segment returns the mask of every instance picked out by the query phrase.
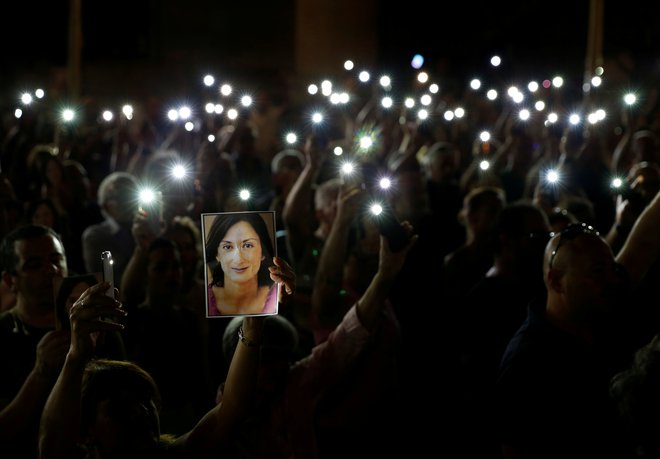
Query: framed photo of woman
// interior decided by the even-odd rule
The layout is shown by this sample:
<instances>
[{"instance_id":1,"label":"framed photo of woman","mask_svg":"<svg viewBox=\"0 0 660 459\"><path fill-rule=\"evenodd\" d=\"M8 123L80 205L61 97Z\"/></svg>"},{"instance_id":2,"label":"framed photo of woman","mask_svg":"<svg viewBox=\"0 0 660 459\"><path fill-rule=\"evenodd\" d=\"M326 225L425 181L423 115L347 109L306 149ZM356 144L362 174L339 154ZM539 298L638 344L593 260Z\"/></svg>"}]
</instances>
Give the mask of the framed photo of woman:
<instances>
[{"instance_id":1,"label":"framed photo of woman","mask_svg":"<svg viewBox=\"0 0 660 459\"><path fill-rule=\"evenodd\" d=\"M272 257L276 256L275 211L253 212L240 212L205 213L201 215L202 236L204 245L205 279L207 288L206 303L207 318L220 317L271 315L278 313L278 293L279 285L270 278L269 266L274 266Z\"/></svg>"}]
</instances>

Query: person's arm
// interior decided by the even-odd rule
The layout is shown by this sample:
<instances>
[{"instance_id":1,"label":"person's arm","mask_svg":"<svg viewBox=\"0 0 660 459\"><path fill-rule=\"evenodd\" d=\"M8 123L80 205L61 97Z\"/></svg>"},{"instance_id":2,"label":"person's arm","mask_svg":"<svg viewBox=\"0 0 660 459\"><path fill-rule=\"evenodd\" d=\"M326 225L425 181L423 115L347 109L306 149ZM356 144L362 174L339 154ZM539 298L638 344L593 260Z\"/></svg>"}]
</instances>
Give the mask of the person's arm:
<instances>
[{"instance_id":1,"label":"person's arm","mask_svg":"<svg viewBox=\"0 0 660 459\"><path fill-rule=\"evenodd\" d=\"M81 424L81 392L82 380L86 364L92 355L95 347L95 339L92 333L105 331L110 332L122 330L123 326L117 323L101 321L100 317L123 318L126 314L120 307L120 303L108 297L104 293L110 286L107 282L102 282L87 289L74 304L71 310L71 341L62 370L48 398L41 417L39 437L39 455L40 459L55 458L67 458L80 442Z\"/></svg>"},{"instance_id":2,"label":"person's arm","mask_svg":"<svg viewBox=\"0 0 660 459\"><path fill-rule=\"evenodd\" d=\"M148 248L151 243L156 237L151 228L144 213L138 213L135 218L132 228L132 232L135 243L135 248L122 276L120 289L121 295L121 301L130 305L137 305L146 297L146 280L148 260Z\"/></svg>"},{"instance_id":3,"label":"person's arm","mask_svg":"<svg viewBox=\"0 0 660 459\"><path fill-rule=\"evenodd\" d=\"M282 212L282 218L287 231L287 240L290 246L293 260L299 260L313 231L313 212L310 212L310 205L313 195L312 186L319 172L322 161L322 152L317 147L311 138L307 140L305 147L306 164L287 197Z\"/></svg>"},{"instance_id":4,"label":"person's arm","mask_svg":"<svg viewBox=\"0 0 660 459\"><path fill-rule=\"evenodd\" d=\"M206 414L195 426L191 431L178 438L171 447L172 457L217 457L218 452L226 445L230 443L233 435L240 422L247 414L251 399L255 392L263 325L263 317L246 317L242 323L243 337L239 341L231 361L223 392L222 401Z\"/></svg>"},{"instance_id":5,"label":"person's arm","mask_svg":"<svg viewBox=\"0 0 660 459\"><path fill-rule=\"evenodd\" d=\"M625 267L630 277L630 280L633 287L637 287L651 266L658 258L660 254L660 238L658 235L658 229L660 226L660 192L653 199L649 205L644 209L635 223L623 246L616 256L616 260Z\"/></svg>"},{"instance_id":6,"label":"person's arm","mask_svg":"<svg viewBox=\"0 0 660 459\"><path fill-rule=\"evenodd\" d=\"M320 256L312 292L312 310L320 326L334 328L341 320L342 311L336 310L339 302L339 293L342 287L344 265L346 260L346 255L351 224L355 218L360 207L362 194L360 189L354 188L345 193L342 186L338 198L338 207L336 219L331 229Z\"/></svg>"},{"instance_id":7,"label":"person's arm","mask_svg":"<svg viewBox=\"0 0 660 459\"><path fill-rule=\"evenodd\" d=\"M32 370L27 377L17 395L4 407L0 411L0 441L6 446L14 438L23 434L25 429L32 428L34 422L38 420L39 416L64 360L69 343L67 333L58 331L50 331L42 338L37 346L36 353L36 361Z\"/></svg>"}]
</instances>

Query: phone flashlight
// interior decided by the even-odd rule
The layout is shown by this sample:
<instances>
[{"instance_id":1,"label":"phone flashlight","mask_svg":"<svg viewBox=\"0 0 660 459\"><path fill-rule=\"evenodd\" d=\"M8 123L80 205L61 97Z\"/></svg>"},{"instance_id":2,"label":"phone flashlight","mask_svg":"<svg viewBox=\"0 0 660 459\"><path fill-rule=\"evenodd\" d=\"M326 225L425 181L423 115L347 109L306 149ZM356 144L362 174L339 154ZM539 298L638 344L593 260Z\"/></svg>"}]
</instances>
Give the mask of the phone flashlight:
<instances>
[{"instance_id":1,"label":"phone flashlight","mask_svg":"<svg viewBox=\"0 0 660 459\"><path fill-rule=\"evenodd\" d=\"M110 251L103 251L101 255L103 279L104 281L109 283L110 287L105 294L109 297L114 298L114 271L113 267L114 263L112 255Z\"/></svg>"},{"instance_id":2,"label":"phone flashlight","mask_svg":"<svg viewBox=\"0 0 660 459\"><path fill-rule=\"evenodd\" d=\"M154 234L158 235L161 231L161 224L163 220L163 201L162 192L153 190L148 188L146 188L140 191L139 199L140 203L139 209L146 214L148 222Z\"/></svg>"}]
</instances>

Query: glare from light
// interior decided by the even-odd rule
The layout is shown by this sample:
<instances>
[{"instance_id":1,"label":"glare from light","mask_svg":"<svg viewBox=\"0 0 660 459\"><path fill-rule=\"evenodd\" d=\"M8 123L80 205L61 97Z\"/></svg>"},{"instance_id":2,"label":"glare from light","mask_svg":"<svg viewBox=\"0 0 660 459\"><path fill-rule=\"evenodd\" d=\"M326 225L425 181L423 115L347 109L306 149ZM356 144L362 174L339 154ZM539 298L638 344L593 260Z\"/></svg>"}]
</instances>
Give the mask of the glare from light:
<instances>
[{"instance_id":1,"label":"glare from light","mask_svg":"<svg viewBox=\"0 0 660 459\"><path fill-rule=\"evenodd\" d=\"M175 109L170 109L167 114L169 120L170 119L172 121L176 121L179 117L178 111Z\"/></svg>"},{"instance_id":2,"label":"glare from light","mask_svg":"<svg viewBox=\"0 0 660 459\"><path fill-rule=\"evenodd\" d=\"M231 108L227 110L227 116L230 120L234 120L237 119L238 115L239 114L237 110L233 108Z\"/></svg>"},{"instance_id":3,"label":"glare from light","mask_svg":"<svg viewBox=\"0 0 660 459\"><path fill-rule=\"evenodd\" d=\"M605 110L601 108L602 109L597 109L595 113L599 121L601 121L605 119L607 115Z\"/></svg>"},{"instance_id":4,"label":"glare from light","mask_svg":"<svg viewBox=\"0 0 660 459\"><path fill-rule=\"evenodd\" d=\"M332 93L330 97L330 103L333 103L331 104L336 105L340 103L340 95L337 93Z\"/></svg>"},{"instance_id":5,"label":"glare from light","mask_svg":"<svg viewBox=\"0 0 660 459\"><path fill-rule=\"evenodd\" d=\"M514 94L512 98L514 102L514 103L518 104L522 103L524 99L524 94L521 92L517 92L519 93Z\"/></svg>"},{"instance_id":6,"label":"glare from light","mask_svg":"<svg viewBox=\"0 0 660 459\"><path fill-rule=\"evenodd\" d=\"M219 104L215 104L214 109L214 113L219 115L220 114L224 111L224 109L223 105Z\"/></svg>"},{"instance_id":7,"label":"glare from light","mask_svg":"<svg viewBox=\"0 0 660 459\"><path fill-rule=\"evenodd\" d=\"M419 54L415 54L412 59L411 62L411 66L415 69L419 69L423 66L424 62L424 58L423 56Z\"/></svg>"},{"instance_id":8,"label":"glare from light","mask_svg":"<svg viewBox=\"0 0 660 459\"><path fill-rule=\"evenodd\" d=\"M317 94L319 89L317 85L315 84L310 84L307 89L307 90L310 95L314 95Z\"/></svg>"},{"instance_id":9,"label":"glare from light","mask_svg":"<svg viewBox=\"0 0 660 459\"><path fill-rule=\"evenodd\" d=\"M528 120L530 117L530 113L528 109L521 109L519 113L519 118L524 121Z\"/></svg>"},{"instance_id":10,"label":"glare from light","mask_svg":"<svg viewBox=\"0 0 660 459\"><path fill-rule=\"evenodd\" d=\"M75 112L71 109L64 109L62 112L62 117L65 122L69 122L73 120L75 117Z\"/></svg>"},{"instance_id":11,"label":"glare from light","mask_svg":"<svg viewBox=\"0 0 660 459\"><path fill-rule=\"evenodd\" d=\"M490 163L486 160L482 160L479 164L480 169L483 171L485 171L489 169L490 167Z\"/></svg>"},{"instance_id":12,"label":"glare from light","mask_svg":"<svg viewBox=\"0 0 660 459\"><path fill-rule=\"evenodd\" d=\"M491 138L491 134L487 131L482 131L479 135L480 140L483 142L488 142Z\"/></svg>"},{"instance_id":13,"label":"glare from light","mask_svg":"<svg viewBox=\"0 0 660 459\"><path fill-rule=\"evenodd\" d=\"M173 177L177 179L181 179L185 177L187 172L185 166L181 165L182 164L178 164L174 166L173 165L171 172Z\"/></svg>"},{"instance_id":14,"label":"glare from light","mask_svg":"<svg viewBox=\"0 0 660 459\"><path fill-rule=\"evenodd\" d=\"M594 76L591 80L591 85L594 87L599 87L602 83L602 78L598 76Z\"/></svg>"},{"instance_id":15,"label":"glare from light","mask_svg":"<svg viewBox=\"0 0 660 459\"><path fill-rule=\"evenodd\" d=\"M335 148L334 146L333 152L335 156L341 156L343 153L343 148L340 146L336 146Z\"/></svg>"},{"instance_id":16,"label":"glare from light","mask_svg":"<svg viewBox=\"0 0 660 459\"><path fill-rule=\"evenodd\" d=\"M18 119L21 118L23 113L21 109L20 108L16 108L14 112L14 117Z\"/></svg>"},{"instance_id":17,"label":"glare from light","mask_svg":"<svg viewBox=\"0 0 660 459\"><path fill-rule=\"evenodd\" d=\"M360 138L359 143L360 145L360 149L364 150L368 150L372 147L374 142L373 141L372 137L369 135L365 135Z\"/></svg>"},{"instance_id":18,"label":"glare from light","mask_svg":"<svg viewBox=\"0 0 660 459\"><path fill-rule=\"evenodd\" d=\"M591 124L596 124L599 120L598 115L594 112L587 114L587 121Z\"/></svg>"},{"instance_id":19,"label":"glare from light","mask_svg":"<svg viewBox=\"0 0 660 459\"><path fill-rule=\"evenodd\" d=\"M540 100L538 101L536 101L534 106L537 111L543 111L545 108L545 102Z\"/></svg>"},{"instance_id":20,"label":"glare from light","mask_svg":"<svg viewBox=\"0 0 660 459\"><path fill-rule=\"evenodd\" d=\"M296 134L292 132L290 132L286 134L285 139L288 144L294 144L297 142L298 138Z\"/></svg>"},{"instance_id":21,"label":"glare from light","mask_svg":"<svg viewBox=\"0 0 660 459\"><path fill-rule=\"evenodd\" d=\"M220 93L224 96L228 96L232 94L233 88L228 84L223 84L220 88Z\"/></svg>"},{"instance_id":22,"label":"glare from light","mask_svg":"<svg viewBox=\"0 0 660 459\"><path fill-rule=\"evenodd\" d=\"M380 215L383 211L383 207L379 204L372 204L370 208L371 213L376 216Z\"/></svg>"},{"instance_id":23,"label":"glare from light","mask_svg":"<svg viewBox=\"0 0 660 459\"><path fill-rule=\"evenodd\" d=\"M342 164L341 168L341 172L346 175L348 175L352 174L354 170L354 166L353 163L347 162L346 162Z\"/></svg>"},{"instance_id":24,"label":"glare from light","mask_svg":"<svg viewBox=\"0 0 660 459\"><path fill-rule=\"evenodd\" d=\"M553 112L554 113L549 113L547 119L550 123L556 123L558 120L558 116L557 114Z\"/></svg>"},{"instance_id":25,"label":"glare from light","mask_svg":"<svg viewBox=\"0 0 660 459\"><path fill-rule=\"evenodd\" d=\"M417 117L421 120L425 120L427 119L429 115L427 110L425 109L420 109L417 114Z\"/></svg>"},{"instance_id":26,"label":"glare from light","mask_svg":"<svg viewBox=\"0 0 660 459\"><path fill-rule=\"evenodd\" d=\"M512 98L517 94L519 93L519 89L515 86L512 86L507 89L507 95Z\"/></svg>"},{"instance_id":27,"label":"glare from light","mask_svg":"<svg viewBox=\"0 0 660 459\"><path fill-rule=\"evenodd\" d=\"M33 100L32 95L28 93L23 93L21 96L21 102L25 105L29 105Z\"/></svg>"},{"instance_id":28,"label":"glare from light","mask_svg":"<svg viewBox=\"0 0 660 459\"><path fill-rule=\"evenodd\" d=\"M527 86L529 91L533 93L534 92L535 92L539 89L539 85L538 82L534 81L530 81Z\"/></svg>"},{"instance_id":29,"label":"glare from light","mask_svg":"<svg viewBox=\"0 0 660 459\"><path fill-rule=\"evenodd\" d=\"M415 101L413 98L409 97L407 97L404 102L405 107L409 108L413 108L415 105Z\"/></svg>"},{"instance_id":30,"label":"glare from light","mask_svg":"<svg viewBox=\"0 0 660 459\"><path fill-rule=\"evenodd\" d=\"M44 97L45 95L45 93L43 89L37 89L35 92L35 96L40 99Z\"/></svg>"},{"instance_id":31,"label":"glare from light","mask_svg":"<svg viewBox=\"0 0 660 459\"><path fill-rule=\"evenodd\" d=\"M631 93L628 93L624 95L624 101L628 106L635 104L635 103L637 99L635 94Z\"/></svg>"},{"instance_id":32,"label":"glare from light","mask_svg":"<svg viewBox=\"0 0 660 459\"><path fill-rule=\"evenodd\" d=\"M479 79L475 78L473 79L472 79L470 83L470 87L474 90L478 90L481 86L481 82Z\"/></svg>"},{"instance_id":33,"label":"glare from light","mask_svg":"<svg viewBox=\"0 0 660 459\"><path fill-rule=\"evenodd\" d=\"M211 134L209 134L207 138L208 141L212 143L213 142L215 141L215 135Z\"/></svg>"},{"instance_id":34,"label":"glare from light","mask_svg":"<svg viewBox=\"0 0 660 459\"><path fill-rule=\"evenodd\" d=\"M430 93L435 94L439 92L439 85L434 83L429 86L429 92L432 92Z\"/></svg>"},{"instance_id":35,"label":"glare from light","mask_svg":"<svg viewBox=\"0 0 660 459\"><path fill-rule=\"evenodd\" d=\"M313 112L311 119L314 124L318 124L322 122L323 120L323 115L319 112L315 112L314 114Z\"/></svg>"},{"instance_id":36,"label":"glare from light","mask_svg":"<svg viewBox=\"0 0 660 459\"><path fill-rule=\"evenodd\" d=\"M491 58L490 62L493 67L498 67L501 63L501 58L498 56L496 55Z\"/></svg>"},{"instance_id":37,"label":"glare from light","mask_svg":"<svg viewBox=\"0 0 660 459\"><path fill-rule=\"evenodd\" d=\"M604 68L601 66L597 66L595 70L595 74L599 76L602 76L604 72Z\"/></svg>"},{"instance_id":38,"label":"glare from light","mask_svg":"<svg viewBox=\"0 0 660 459\"><path fill-rule=\"evenodd\" d=\"M562 87L564 82L563 78L560 76L555 76L552 80L552 85L558 88Z\"/></svg>"},{"instance_id":39,"label":"glare from light","mask_svg":"<svg viewBox=\"0 0 660 459\"><path fill-rule=\"evenodd\" d=\"M454 111L454 114L456 118L463 118L465 114L465 110L461 107L457 107Z\"/></svg>"},{"instance_id":40,"label":"glare from light","mask_svg":"<svg viewBox=\"0 0 660 459\"><path fill-rule=\"evenodd\" d=\"M241 97L241 105L245 107L247 107L251 106L253 101L252 97L248 95L245 95Z\"/></svg>"},{"instance_id":41,"label":"glare from light","mask_svg":"<svg viewBox=\"0 0 660 459\"><path fill-rule=\"evenodd\" d=\"M432 101L432 97L428 94L423 94L420 99L420 103L425 106L426 106L430 105Z\"/></svg>"},{"instance_id":42,"label":"glare from light","mask_svg":"<svg viewBox=\"0 0 660 459\"><path fill-rule=\"evenodd\" d=\"M391 181L389 178L385 177L384 177L380 179L379 184L380 188L383 189L389 189L391 185Z\"/></svg>"},{"instance_id":43,"label":"glare from light","mask_svg":"<svg viewBox=\"0 0 660 459\"><path fill-rule=\"evenodd\" d=\"M393 104L393 101L391 97L387 96L385 97L383 97L381 101L381 105L385 108L391 108Z\"/></svg>"},{"instance_id":44,"label":"glare from light","mask_svg":"<svg viewBox=\"0 0 660 459\"><path fill-rule=\"evenodd\" d=\"M142 203L148 204L152 203L155 199L155 194L153 190L149 189L142 189L139 194L139 198Z\"/></svg>"},{"instance_id":45,"label":"glare from light","mask_svg":"<svg viewBox=\"0 0 660 459\"><path fill-rule=\"evenodd\" d=\"M191 117L192 113L191 109L187 106L183 106L179 108L178 112L179 118L183 120L187 119Z\"/></svg>"},{"instance_id":46,"label":"glare from light","mask_svg":"<svg viewBox=\"0 0 660 459\"><path fill-rule=\"evenodd\" d=\"M191 132L194 128L194 123L190 121L189 121L185 123L184 127L187 132Z\"/></svg>"},{"instance_id":47,"label":"glare from light","mask_svg":"<svg viewBox=\"0 0 660 459\"><path fill-rule=\"evenodd\" d=\"M353 69L354 68L354 64L353 61L349 60L346 60L343 66L345 70L349 71Z\"/></svg>"},{"instance_id":48,"label":"glare from light","mask_svg":"<svg viewBox=\"0 0 660 459\"><path fill-rule=\"evenodd\" d=\"M240 199L244 200L242 201L247 201L250 197L251 196L250 191L246 189L242 189L241 191L240 189L239 195Z\"/></svg>"},{"instance_id":49,"label":"glare from light","mask_svg":"<svg viewBox=\"0 0 660 459\"><path fill-rule=\"evenodd\" d=\"M619 188L623 185L623 181L622 179L617 177L612 180L611 185L614 188Z\"/></svg>"},{"instance_id":50,"label":"glare from light","mask_svg":"<svg viewBox=\"0 0 660 459\"><path fill-rule=\"evenodd\" d=\"M546 180L550 183L554 183L558 182L559 178L559 175L557 171L553 169L550 169L546 174Z\"/></svg>"},{"instance_id":51,"label":"glare from light","mask_svg":"<svg viewBox=\"0 0 660 459\"><path fill-rule=\"evenodd\" d=\"M107 122L111 121L113 118L113 113L109 110L104 110L102 114L102 118Z\"/></svg>"},{"instance_id":52,"label":"glare from light","mask_svg":"<svg viewBox=\"0 0 660 459\"><path fill-rule=\"evenodd\" d=\"M576 125L580 123L581 119L579 115L577 114L571 114L569 117L569 123L573 125Z\"/></svg>"},{"instance_id":53,"label":"glare from light","mask_svg":"<svg viewBox=\"0 0 660 459\"><path fill-rule=\"evenodd\" d=\"M449 110L448 110L444 112L444 119L448 121L450 121L454 119L455 115L453 111Z\"/></svg>"},{"instance_id":54,"label":"glare from light","mask_svg":"<svg viewBox=\"0 0 660 459\"><path fill-rule=\"evenodd\" d=\"M350 100L350 95L346 92L342 92L341 94L340 92L339 102L342 104L347 104Z\"/></svg>"},{"instance_id":55,"label":"glare from light","mask_svg":"<svg viewBox=\"0 0 660 459\"><path fill-rule=\"evenodd\" d=\"M369 81L370 77L370 76L369 72L365 71L361 71L358 77L361 82L365 83Z\"/></svg>"},{"instance_id":56,"label":"glare from light","mask_svg":"<svg viewBox=\"0 0 660 459\"><path fill-rule=\"evenodd\" d=\"M498 95L497 91L493 89L492 89L487 92L487 98L492 101L496 99L497 99Z\"/></svg>"},{"instance_id":57,"label":"glare from light","mask_svg":"<svg viewBox=\"0 0 660 459\"><path fill-rule=\"evenodd\" d=\"M418 82L422 83L426 83L428 81L429 77L428 73L423 71L417 75L417 78Z\"/></svg>"},{"instance_id":58,"label":"glare from light","mask_svg":"<svg viewBox=\"0 0 660 459\"><path fill-rule=\"evenodd\" d=\"M205 106L205 111L210 114L214 112L215 105L214 104L209 102Z\"/></svg>"},{"instance_id":59,"label":"glare from light","mask_svg":"<svg viewBox=\"0 0 660 459\"><path fill-rule=\"evenodd\" d=\"M391 85L391 78L387 75L382 75L379 80L379 84L384 88L390 87Z\"/></svg>"},{"instance_id":60,"label":"glare from light","mask_svg":"<svg viewBox=\"0 0 660 459\"><path fill-rule=\"evenodd\" d=\"M215 80L215 79L212 75L208 74L203 78L203 83L208 87L212 86L214 84Z\"/></svg>"}]
</instances>

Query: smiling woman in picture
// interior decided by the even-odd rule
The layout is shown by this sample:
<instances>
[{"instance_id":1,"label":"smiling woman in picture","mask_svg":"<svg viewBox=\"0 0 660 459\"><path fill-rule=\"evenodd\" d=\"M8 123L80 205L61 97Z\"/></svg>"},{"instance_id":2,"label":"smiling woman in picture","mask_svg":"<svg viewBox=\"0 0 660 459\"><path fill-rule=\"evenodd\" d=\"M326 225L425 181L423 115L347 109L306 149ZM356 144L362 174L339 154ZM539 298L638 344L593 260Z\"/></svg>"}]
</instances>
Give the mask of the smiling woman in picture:
<instances>
[{"instance_id":1,"label":"smiling woman in picture","mask_svg":"<svg viewBox=\"0 0 660 459\"><path fill-rule=\"evenodd\" d=\"M273 241L265 221L260 213L243 212L216 215L206 234L205 258L208 269L208 316L256 315L277 313L277 286L270 277L271 269L276 267L277 260L274 256ZM207 225L209 216L204 216L204 223ZM273 217L272 212L265 212L266 216Z\"/></svg>"}]
</instances>

